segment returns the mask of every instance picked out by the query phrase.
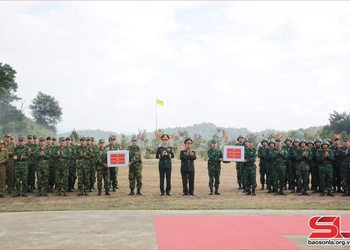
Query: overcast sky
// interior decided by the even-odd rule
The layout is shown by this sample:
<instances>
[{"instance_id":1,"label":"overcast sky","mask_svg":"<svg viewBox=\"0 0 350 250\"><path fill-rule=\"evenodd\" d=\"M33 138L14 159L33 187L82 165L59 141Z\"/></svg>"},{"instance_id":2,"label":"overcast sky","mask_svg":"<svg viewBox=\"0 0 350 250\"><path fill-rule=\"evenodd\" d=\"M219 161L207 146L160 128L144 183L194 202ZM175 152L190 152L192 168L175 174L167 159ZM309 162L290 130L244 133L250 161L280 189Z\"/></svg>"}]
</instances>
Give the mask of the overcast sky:
<instances>
[{"instance_id":1,"label":"overcast sky","mask_svg":"<svg viewBox=\"0 0 350 250\"><path fill-rule=\"evenodd\" d=\"M203 122L212 122L218 126L231 127L245 127L252 131L260 131L268 128L287 130L327 124L330 111L334 110L350 112L350 2L317 1L228 2L204 1L186 2L182 1L166 2L103 2L99 1L19 2L0 1L0 62L11 64L17 72L18 94L28 106L39 91L54 96L63 108L63 120L58 126L59 131L70 131L74 129L97 129L128 133L135 133L140 129L155 130L156 96L164 102L164 106L158 106L158 128L185 126ZM25 112L30 116L28 107Z\"/></svg>"}]
</instances>

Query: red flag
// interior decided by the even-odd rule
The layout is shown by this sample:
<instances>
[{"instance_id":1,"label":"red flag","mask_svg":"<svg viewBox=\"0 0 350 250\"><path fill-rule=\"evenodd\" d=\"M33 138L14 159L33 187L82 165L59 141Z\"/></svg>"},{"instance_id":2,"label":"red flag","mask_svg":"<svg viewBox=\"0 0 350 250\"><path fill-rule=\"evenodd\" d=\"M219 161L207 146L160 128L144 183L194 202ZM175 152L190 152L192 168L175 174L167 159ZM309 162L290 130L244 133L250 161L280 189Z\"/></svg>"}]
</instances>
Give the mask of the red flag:
<instances>
[{"instance_id":1,"label":"red flag","mask_svg":"<svg viewBox=\"0 0 350 250\"><path fill-rule=\"evenodd\" d=\"M228 136L225 134L223 134L222 137L223 138L226 140L228 140Z\"/></svg>"},{"instance_id":2,"label":"red flag","mask_svg":"<svg viewBox=\"0 0 350 250\"><path fill-rule=\"evenodd\" d=\"M180 144L178 147L181 151L182 150L184 149L184 146Z\"/></svg>"},{"instance_id":3,"label":"red flag","mask_svg":"<svg viewBox=\"0 0 350 250\"><path fill-rule=\"evenodd\" d=\"M334 134L334 137L339 138L341 134Z\"/></svg>"},{"instance_id":4,"label":"red flag","mask_svg":"<svg viewBox=\"0 0 350 250\"><path fill-rule=\"evenodd\" d=\"M156 135L156 140L161 140L161 135L157 134Z\"/></svg>"},{"instance_id":5,"label":"red flag","mask_svg":"<svg viewBox=\"0 0 350 250\"><path fill-rule=\"evenodd\" d=\"M170 140L174 139L174 135L169 135L171 134L168 135Z\"/></svg>"},{"instance_id":6,"label":"red flag","mask_svg":"<svg viewBox=\"0 0 350 250\"><path fill-rule=\"evenodd\" d=\"M277 138L282 139L284 139L284 136L280 134L279 135L278 133Z\"/></svg>"}]
</instances>

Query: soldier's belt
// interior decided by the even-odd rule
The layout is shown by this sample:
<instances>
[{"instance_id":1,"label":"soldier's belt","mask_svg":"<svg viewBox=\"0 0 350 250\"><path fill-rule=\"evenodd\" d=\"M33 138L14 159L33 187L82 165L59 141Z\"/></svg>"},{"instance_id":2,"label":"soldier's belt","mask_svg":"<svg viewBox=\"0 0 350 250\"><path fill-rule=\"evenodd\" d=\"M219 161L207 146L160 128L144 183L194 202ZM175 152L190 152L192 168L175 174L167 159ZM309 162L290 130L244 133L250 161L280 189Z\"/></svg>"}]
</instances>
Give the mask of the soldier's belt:
<instances>
[{"instance_id":1,"label":"soldier's belt","mask_svg":"<svg viewBox=\"0 0 350 250\"><path fill-rule=\"evenodd\" d=\"M331 164L331 161L323 161L322 164Z\"/></svg>"}]
</instances>

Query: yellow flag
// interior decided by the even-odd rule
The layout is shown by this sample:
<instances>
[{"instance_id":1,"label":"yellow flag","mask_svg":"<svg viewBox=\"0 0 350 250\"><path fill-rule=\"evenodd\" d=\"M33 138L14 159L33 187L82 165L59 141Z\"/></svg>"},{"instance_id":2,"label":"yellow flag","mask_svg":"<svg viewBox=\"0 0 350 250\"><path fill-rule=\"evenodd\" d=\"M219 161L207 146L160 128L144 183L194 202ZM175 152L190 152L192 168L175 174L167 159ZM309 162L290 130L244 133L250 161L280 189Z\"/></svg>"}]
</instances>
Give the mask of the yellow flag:
<instances>
[{"instance_id":1,"label":"yellow flag","mask_svg":"<svg viewBox=\"0 0 350 250\"><path fill-rule=\"evenodd\" d=\"M156 104L160 105L161 106L165 105L163 104L165 103L161 100L157 98L156 100Z\"/></svg>"}]
</instances>

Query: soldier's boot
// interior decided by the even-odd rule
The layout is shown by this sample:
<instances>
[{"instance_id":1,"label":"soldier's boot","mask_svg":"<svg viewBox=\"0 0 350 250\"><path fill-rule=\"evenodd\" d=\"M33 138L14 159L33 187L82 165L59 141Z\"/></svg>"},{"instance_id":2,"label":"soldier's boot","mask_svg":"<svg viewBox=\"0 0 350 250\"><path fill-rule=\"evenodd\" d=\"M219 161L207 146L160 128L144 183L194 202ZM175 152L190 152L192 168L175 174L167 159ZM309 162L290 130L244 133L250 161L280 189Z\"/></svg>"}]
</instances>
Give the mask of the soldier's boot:
<instances>
[{"instance_id":1,"label":"soldier's boot","mask_svg":"<svg viewBox=\"0 0 350 250\"><path fill-rule=\"evenodd\" d=\"M342 188L338 186L337 189L338 194L339 193L343 193L343 192Z\"/></svg>"},{"instance_id":2,"label":"soldier's boot","mask_svg":"<svg viewBox=\"0 0 350 250\"><path fill-rule=\"evenodd\" d=\"M302 195L309 196L311 195L305 190L303 190Z\"/></svg>"},{"instance_id":3,"label":"soldier's boot","mask_svg":"<svg viewBox=\"0 0 350 250\"><path fill-rule=\"evenodd\" d=\"M274 194L276 196L280 195L279 194L278 190L276 190Z\"/></svg>"},{"instance_id":4,"label":"soldier's boot","mask_svg":"<svg viewBox=\"0 0 350 250\"><path fill-rule=\"evenodd\" d=\"M68 192L74 192L72 190L72 186L70 185L69 184Z\"/></svg>"},{"instance_id":5,"label":"soldier's boot","mask_svg":"<svg viewBox=\"0 0 350 250\"><path fill-rule=\"evenodd\" d=\"M48 193L46 187L43 191L43 196L48 197Z\"/></svg>"},{"instance_id":6,"label":"soldier's boot","mask_svg":"<svg viewBox=\"0 0 350 250\"><path fill-rule=\"evenodd\" d=\"M92 192L92 188L89 188L88 192Z\"/></svg>"},{"instance_id":7,"label":"soldier's boot","mask_svg":"<svg viewBox=\"0 0 350 250\"><path fill-rule=\"evenodd\" d=\"M20 192L18 190L15 194L15 195L12 196L14 197L19 197L20 196Z\"/></svg>"},{"instance_id":8,"label":"soldier's boot","mask_svg":"<svg viewBox=\"0 0 350 250\"><path fill-rule=\"evenodd\" d=\"M255 189L252 189L252 193L251 194L252 196L256 196Z\"/></svg>"},{"instance_id":9,"label":"soldier's boot","mask_svg":"<svg viewBox=\"0 0 350 250\"><path fill-rule=\"evenodd\" d=\"M218 191L218 187L215 187L215 195L221 195Z\"/></svg>"},{"instance_id":10,"label":"soldier's boot","mask_svg":"<svg viewBox=\"0 0 350 250\"><path fill-rule=\"evenodd\" d=\"M326 192L321 191L320 196L325 196L326 194Z\"/></svg>"},{"instance_id":11,"label":"soldier's boot","mask_svg":"<svg viewBox=\"0 0 350 250\"><path fill-rule=\"evenodd\" d=\"M80 190L78 194L76 195L78 196L82 196L83 194L83 190Z\"/></svg>"},{"instance_id":12,"label":"soldier's boot","mask_svg":"<svg viewBox=\"0 0 350 250\"><path fill-rule=\"evenodd\" d=\"M114 186L112 191L115 192L116 192L116 186L115 188Z\"/></svg>"},{"instance_id":13,"label":"soldier's boot","mask_svg":"<svg viewBox=\"0 0 350 250\"><path fill-rule=\"evenodd\" d=\"M268 192L266 193L272 193L272 187L270 185L268 188Z\"/></svg>"},{"instance_id":14,"label":"soldier's boot","mask_svg":"<svg viewBox=\"0 0 350 250\"><path fill-rule=\"evenodd\" d=\"M295 187L292 187L291 191L292 189L291 193L295 193Z\"/></svg>"},{"instance_id":15,"label":"soldier's boot","mask_svg":"<svg viewBox=\"0 0 350 250\"><path fill-rule=\"evenodd\" d=\"M140 188L137 188L137 195L142 195L141 190Z\"/></svg>"},{"instance_id":16,"label":"soldier's boot","mask_svg":"<svg viewBox=\"0 0 350 250\"><path fill-rule=\"evenodd\" d=\"M22 195L22 197L28 197L28 194L25 192L23 192Z\"/></svg>"},{"instance_id":17,"label":"soldier's boot","mask_svg":"<svg viewBox=\"0 0 350 250\"><path fill-rule=\"evenodd\" d=\"M42 196L43 196L42 192L40 190L35 196L37 197Z\"/></svg>"},{"instance_id":18,"label":"soldier's boot","mask_svg":"<svg viewBox=\"0 0 350 250\"><path fill-rule=\"evenodd\" d=\"M210 187L210 191L209 195L213 195L213 187Z\"/></svg>"},{"instance_id":19,"label":"soldier's boot","mask_svg":"<svg viewBox=\"0 0 350 250\"><path fill-rule=\"evenodd\" d=\"M93 184L91 188L93 191L95 188L95 186Z\"/></svg>"},{"instance_id":20,"label":"soldier's boot","mask_svg":"<svg viewBox=\"0 0 350 250\"><path fill-rule=\"evenodd\" d=\"M251 195L251 191L249 190L245 192L245 195Z\"/></svg>"},{"instance_id":21,"label":"soldier's boot","mask_svg":"<svg viewBox=\"0 0 350 250\"><path fill-rule=\"evenodd\" d=\"M265 185L263 183L262 186L260 190L264 190L265 189Z\"/></svg>"},{"instance_id":22,"label":"soldier's boot","mask_svg":"<svg viewBox=\"0 0 350 250\"><path fill-rule=\"evenodd\" d=\"M99 187L98 192L98 196L101 196L101 189Z\"/></svg>"},{"instance_id":23,"label":"soldier's boot","mask_svg":"<svg viewBox=\"0 0 350 250\"><path fill-rule=\"evenodd\" d=\"M0 198L5 198L5 195L1 194L0 193Z\"/></svg>"},{"instance_id":24,"label":"soldier's boot","mask_svg":"<svg viewBox=\"0 0 350 250\"><path fill-rule=\"evenodd\" d=\"M283 190L284 189L280 190L279 195L286 195Z\"/></svg>"},{"instance_id":25,"label":"soldier's boot","mask_svg":"<svg viewBox=\"0 0 350 250\"><path fill-rule=\"evenodd\" d=\"M334 196L334 195L329 189L327 192L327 196Z\"/></svg>"},{"instance_id":26,"label":"soldier's boot","mask_svg":"<svg viewBox=\"0 0 350 250\"><path fill-rule=\"evenodd\" d=\"M344 191L342 195L342 197L344 197L348 195L348 191Z\"/></svg>"},{"instance_id":27,"label":"soldier's boot","mask_svg":"<svg viewBox=\"0 0 350 250\"><path fill-rule=\"evenodd\" d=\"M134 194L134 189L130 189L130 191L129 195L134 195L135 193Z\"/></svg>"},{"instance_id":28,"label":"soldier's boot","mask_svg":"<svg viewBox=\"0 0 350 250\"><path fill-rule=\"evenodd\" d=\"M242 188L241 182L240 184L239 182L239 186L238 190L241 190Z\"/></svg>"},{"instance_id":29,"label":"soldier's boot","mask_svg":"<svg viewBox=\"0 0 350 250\"><path fill-rule=\"evenodd\" d=\"M66 190L65 190L63 194L63 196L68 196L68 194Z\"/></svg>"},{"instance_id":30,"label":"soldier's boot","mask_svg":"<svg viewBox=\"0 0 350 250\"><path fill-rule=\"evenodd\" d=\"M89 192L88 194L89 190L87 189L85 189L84 192L85 196L89 196Z\"/></svg>"},{"instance_id":31,"label":"soldier's boot","mask_svg":"<svg viewBox=\"0 0 350 250\"><path fill-rule=\"evenodd\" d=\"M111 195L108 189L105 190L105 195Z\"/></svg>"}]
</instances>

